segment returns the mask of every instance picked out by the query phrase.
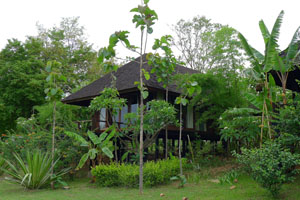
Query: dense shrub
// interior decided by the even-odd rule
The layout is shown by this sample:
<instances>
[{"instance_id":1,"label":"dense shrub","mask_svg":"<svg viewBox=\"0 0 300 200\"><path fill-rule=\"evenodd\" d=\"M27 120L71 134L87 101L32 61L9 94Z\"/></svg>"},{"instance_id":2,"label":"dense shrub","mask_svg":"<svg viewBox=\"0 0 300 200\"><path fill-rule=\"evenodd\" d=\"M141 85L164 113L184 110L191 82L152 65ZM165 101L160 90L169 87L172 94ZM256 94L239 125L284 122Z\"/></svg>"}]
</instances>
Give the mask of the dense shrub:
<instances>
[{"instance_id":1,"label":"dense shrub","mask_svg":"<svg viewBox=\"0 0 300 200\"><path fill-rule=\"evenodd\" d=\"M108 165L99 165L92 169L92 175L96 177L96 181L100 186L105 187L119 186L132 187L137 187L139 179L139 166L134 164L118 164L112 163ZM156 162L152 161L145 163L144 168L144 184L149 187L161 184L169 183L171 177L175 176L179 174L179 159L170 159L168 160L162 160ZM183 163L186 164L185 160Z\"/></svg>"},{"instance_id":2,"label":"dense shrub","mask_svg":"<svg viewBox=\"0 0 300 200\"><path fill-rule=\"evenodd\" d=\"M246 149L242 148L242 152L240 155L235 153L234 154L237 158L238 162L244 165L246 170L248 171L252 178L256 181L263 187L270 191L273 196L277 196L282 185L287 182L294 180L294 176L298 171L294 169L296 165L300 164L300 159L299 155L295 154L294 155L288 151L283 149L279 143L273 142L267 142L262 148L258 149Z\"/></svg>"}]
</instances>

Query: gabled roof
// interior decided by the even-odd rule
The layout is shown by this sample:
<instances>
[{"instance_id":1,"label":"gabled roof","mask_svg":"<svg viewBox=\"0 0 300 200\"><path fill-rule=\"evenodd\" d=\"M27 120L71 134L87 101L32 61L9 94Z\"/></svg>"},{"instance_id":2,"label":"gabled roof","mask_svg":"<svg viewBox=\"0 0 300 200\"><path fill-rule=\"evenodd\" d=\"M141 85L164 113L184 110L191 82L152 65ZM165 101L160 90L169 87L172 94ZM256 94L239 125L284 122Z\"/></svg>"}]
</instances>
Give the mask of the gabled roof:
<instances>
[{"instance_id":1,"label":"gabled roof","mask_svg":"<svg viewBox=\"0 0 300 200\"><path fill-rule=\"evenodd\" d=\"M111 87L112 78L110 73L105 75L99 79L86 86L62 100L62 102L69 104L80 105L85 105L85 106L89 105L90 100L99 95L102 90L107 87ZM137 86L134 83L139 80L139 58L136 59L120 67L117 72L113 72L116 78L116 87L120 93L124 93L127 91L137 90ZM162 83L157 83L157 78L155 74L150 74L150 80L145 80L144 78L144 83L146 87L164 90ZM176 67L176 71L174 75L179 73L182 74L188 74L199 73L198 71L178 65ZM169 92L180 93L174 84L169 86ZM143 68L150 73L151 67L145 61ZM143 57L147 57L144 54Z\"/></svg>"}]
</instances>

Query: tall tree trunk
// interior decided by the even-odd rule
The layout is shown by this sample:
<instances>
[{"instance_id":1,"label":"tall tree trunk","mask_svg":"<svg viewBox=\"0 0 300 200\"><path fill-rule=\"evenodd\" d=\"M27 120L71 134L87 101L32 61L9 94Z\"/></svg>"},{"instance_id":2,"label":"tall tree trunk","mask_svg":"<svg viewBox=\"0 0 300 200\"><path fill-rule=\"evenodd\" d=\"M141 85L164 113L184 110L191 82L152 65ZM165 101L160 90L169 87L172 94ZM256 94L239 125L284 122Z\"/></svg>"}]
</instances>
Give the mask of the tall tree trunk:
<instances>
[{"instance_id":1,"label":"tall tree trunk","mask_svg":"<svg viewBox=\"0 0 300 200\"><path fill-rule=\"evenodd\" d=\"M143 99L144 101L143 94L144 89L143 86L143 73L142 69L143 63L143 54L142 56L143 48L143 31L141 31L141 39L140 58L140 98L140 139L139 154L140 158L139 159L139 193L142 194L143 194L143 128L144 108L144 104Z\"/></svg>"},{"instance_id":2,"label":"tall tree trunk","mask_svg":"<svg viewBox=\"0 0 300 200\"><path fill-rule=\"evenodd\" d=\"M179 152L180 168L180 175L183 175L182 165L181 150L181 146L182 130L182 105L180 102L180 122L179 137Z\"/></svg>"},{"instance_id":3,"label":"tall tree trunk","mask_svg":"<svg viewBox=\"0 0 300 200\"><path fill-rule=\"evenodd\" d=\"M54 101L53 104L53 120L52 135L52 148L51 159L52 157L51 166L51 175L55 174L54 173L54 162L55 146L55 134L56 118L56 101ZM51 188L54 189L54 182L51 182Z\"/></svg>"},{"instance_id":4,"label":"tall tree trunk","mask_svg":"<svg viewBox=\"0 0 300 200\"><path fill-rule=\"evenodd\" d=\"M165 159L169 158L168 157L168 124L165 129L165 141L166 145L165 146ZM168 102L168 85L166 88L166 102Z\"/></svg>"}]
</instances>

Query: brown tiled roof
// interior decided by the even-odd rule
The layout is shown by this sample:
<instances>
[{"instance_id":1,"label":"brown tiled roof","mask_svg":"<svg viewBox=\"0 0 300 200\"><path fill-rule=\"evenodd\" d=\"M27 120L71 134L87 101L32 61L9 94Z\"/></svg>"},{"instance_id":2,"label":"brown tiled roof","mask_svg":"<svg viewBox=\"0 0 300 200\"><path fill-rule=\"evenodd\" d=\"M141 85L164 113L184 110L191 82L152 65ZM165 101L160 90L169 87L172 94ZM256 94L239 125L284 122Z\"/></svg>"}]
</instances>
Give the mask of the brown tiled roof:
<instances>
[{"instance_id":1,"label":"brown tiled roof","mask_svg":"<svg viewBox=\"0 0 300 200\"><path fill-rule=\"evenodd\" d=\"M70 104L83 105L89 104L88 102L94 97L99 95L102 90L107 87L111 87L111 80L112 82L111 73L105 75L99 79L86 86L62 100L62 102ZM140 59L138 58L126 64L119 68L114 74L116 78L116 86L119 92L130 90L137 90L137 86L133 83L139 80L139 64L137 61ZM150 80L144 80L144 82L147 87L159 89L164 90L162 83L157 83L157 79L155 74L150 74ZM189 74L198 73L198 71L178 65L176 67L176 71L174 75L179 73L182 74ZM169 85L169 91L172 92L179 93L179 92L175 85ZM144 69L150 73L151 68L146 62L143 66ZM86 102L82 104L79 102L85 102Z\"/></svg>"}]
</instances>

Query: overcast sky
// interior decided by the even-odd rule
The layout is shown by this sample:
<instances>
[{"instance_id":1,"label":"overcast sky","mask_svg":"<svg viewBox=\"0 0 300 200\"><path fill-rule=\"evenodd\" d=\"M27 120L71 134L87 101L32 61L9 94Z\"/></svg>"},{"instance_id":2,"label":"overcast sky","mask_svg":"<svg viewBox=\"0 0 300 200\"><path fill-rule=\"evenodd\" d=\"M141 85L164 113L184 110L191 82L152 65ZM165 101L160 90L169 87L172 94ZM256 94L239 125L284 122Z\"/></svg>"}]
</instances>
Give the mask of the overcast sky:
<instances>
[{"instance_id":1,"label":"overcast sky","mask_svg":"<svg viewBox=\"0 0 300 200\"><path fill-rule=\"evenodd\" d=\"M67 17L80 16L80 24L85 27L89 42L94 44L94 48L97 49L108 44L109 35L118 30L128 30L132 32L130 40L137 45L139 41L137 32L131 22L132 16L129 10L139 4L141 0L0 0L0 23L1 27L0 36L0 48L3 49L9 38L16 38L23 41L27 35L37 35L36 23L38 22L48 28L59 23L62 17ZM166 34L172 34L170 27L180 19L190 19L195 16L199 15L203 15L215 22L230 26L243 33L251 45L262 51L264 47L258 24L260 19L264 20L269 29L271 29L277 16L281 10L285 11L279 42L282 50L287 46L295 31L300 24L300 0L196 0L151 0L149 6L157 12L159 19L157 23L154 27L154 33L151 38L157 38Z\"/></svg>"}]
</instances>

